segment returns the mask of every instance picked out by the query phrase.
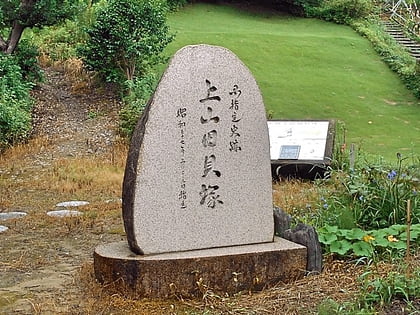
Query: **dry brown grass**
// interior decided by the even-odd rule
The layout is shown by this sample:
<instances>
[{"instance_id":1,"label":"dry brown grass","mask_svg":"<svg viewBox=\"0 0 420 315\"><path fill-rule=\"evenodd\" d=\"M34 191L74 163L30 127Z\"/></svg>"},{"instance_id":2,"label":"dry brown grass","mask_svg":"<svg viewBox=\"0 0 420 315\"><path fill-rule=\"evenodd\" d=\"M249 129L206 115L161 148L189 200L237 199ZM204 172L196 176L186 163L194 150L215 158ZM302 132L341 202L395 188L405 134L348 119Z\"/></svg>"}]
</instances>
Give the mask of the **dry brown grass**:
<instances>
[{"instance_id":1,"label":"dry brown grass","mask_svg":"<svg viewBox=\"0 0 420 315\"><path fill-rule=\"evenodd\" d=\"M51 145L51 141L45 137L36 137L38 138L31 139L24 143L18 143L2 152L1 151L0 158L0 168L10 168L10 164L15 165L22 165L22 163L26 162L22 159L25 157L32 156L40 153L45 150Z\"/></svg>"},{"instance_id":2,"label":"dry brown grass","mask_svg":"<svg viewBox=\"0 0 420 315\"><path fill-rule=\"evenodd\" d=\"M0 196L0 210L16 206L20 207L27 206L32 208L43 207L53 202L57 203L61 200L88 199L93 202L119 198L121 194L121 187L127 150L127 145L118 142L105 156L85 156L70 158L64 158L49 160L48 153L49 142L45 139L35 139L7 150L0 158L0 185L2 189ZM47 156L47 162L38 161L37 156L43 154Z\"/></svg>"},{"instance_id":3,"label":"dry brown grass","mask_svg":"<svg viewBox=\"0 0 420 315\"><path fill-rule=\"evenodd\" d=\"M82 92L92 87L95 82L95 78L94 74L86 70L83 65L83 61L79 58L74 57L63 60L52 60L48 54L42 52L38 58L38 63L44 68L50 67L57 70L64 72L66 76L72 87L72 91L75 93Z\"/></svg>"},{"instance_id":4,"label":"dry brown grass","mask_svg":"<svg viewBox=\"0 0 420 315\"><path fill-rule=\"evenodd\" d=\"M341 261L328 261L322 274L308 277L288 284L282 284L265 290L261 292L245 292L231 296L227 295L221 296L212 293L210 289L201 296L194 299L184 299L177 297L167 300L131 299L126 292L116 291L95 282L92 264L88 263L83 265L78 275L78 280L83 286L81 293L85 295L84 312L88 314L96 314L102 311L115 314L139 313L144 314L314 314L318 305L327 298L335 299L338 303L353 300L358 292L358 284L355 280L364 270L364 266L358 266Z\"/></svg>"},{"instance_id":5,"label":"dry brown grass","mask_svg":"<svg viewBox=\"0 0 420 315\"><path fill-rule=\"evenodd\" d=\"M293 213L295 209L304 209L311 208L308 206L315 204L319 199L318 192L313 182L294 179L296 180L281 181L273 184L273 200L274 204L278 206L288 213Z\"/></svg>"},{"instance_id":6,"label":"dry brown grass","mask_svg":"<svg viewBox=\"0 0 420 315\"><path fill-rule=\"evenodd\" d=\"M71 83L73 92L76 93L83 91L90 88L95 82L95 78L93 74L89 72L84 68L83 61L79 58L69 58L64 61L62 65L64 71L67 78Z\"/></svg>"}]
</instances>

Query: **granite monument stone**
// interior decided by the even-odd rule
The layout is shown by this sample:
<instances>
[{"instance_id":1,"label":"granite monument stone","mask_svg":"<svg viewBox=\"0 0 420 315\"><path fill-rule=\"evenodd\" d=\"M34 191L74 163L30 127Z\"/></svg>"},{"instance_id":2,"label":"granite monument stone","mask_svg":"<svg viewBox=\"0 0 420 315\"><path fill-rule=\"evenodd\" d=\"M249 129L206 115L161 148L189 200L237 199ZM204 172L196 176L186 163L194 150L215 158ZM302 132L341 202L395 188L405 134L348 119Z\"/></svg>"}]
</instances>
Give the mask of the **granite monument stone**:
<instances>
[{"instance_id":1,"label":"granite monument stone","mask_svg":"<svg viewBox=\"0 0 420 315\"><path fill-rule=\"evenodd\" d=\"M123 185L123 218L128 241L98 245L94 253L94 267L96 279L102 283L108 283L107 288L119 292L129 292L131 296L141 297L198 296L204 287L221 294L263 289L268 286L302 277L306 264L306 247L274 236L274 227L268 129L261 94L253 77L244 64L230 51L222 47L198 45L184 47L174 55L134 131L128 155Z\"/></svg>"},{"instance_id":2,"label":"granite monument stone","mask_svg":"<svg viewBox=\"0 0 420 315\"><path fill-rule=\"evenodd\" d=\"M205 45L183 47L173 57L142 117L134 132L126 166L123 188L123 213L125 226L131 250L138 254L149 254L271 242L274 236L269 141L264 105L257 83L247 68L235 55L225 48Z\"/></svg>"}]
</instances>

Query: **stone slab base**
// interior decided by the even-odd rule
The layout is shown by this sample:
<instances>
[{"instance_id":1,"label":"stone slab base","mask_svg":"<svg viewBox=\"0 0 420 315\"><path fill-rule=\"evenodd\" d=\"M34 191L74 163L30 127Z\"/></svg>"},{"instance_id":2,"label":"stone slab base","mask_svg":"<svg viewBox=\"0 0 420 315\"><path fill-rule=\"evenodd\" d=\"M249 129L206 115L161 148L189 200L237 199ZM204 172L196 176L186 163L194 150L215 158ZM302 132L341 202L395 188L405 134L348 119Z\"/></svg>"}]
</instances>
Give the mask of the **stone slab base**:
<instances>
[{"instance_id":1,"label":"stone slab base","mask_svg":"<svg viewBox=\"0 0 420 315\"><path fill-rule=\"evenodd\" d=\"M281 282L288 282L303 277L306 268L307 258L307 248L281 238L275 237L274 242L239 246L150 255L136 255L131 252L126 242L117 242L98 246L94 252L94 267L95 275L99 282L105 284L121 293L125 293L133 298L165 298L175 296L189 297L202 295L209 290L218 294L227 293L231 294L241 291L257 291L269 286L275 285Z\"/></svg>"}]
</instances>

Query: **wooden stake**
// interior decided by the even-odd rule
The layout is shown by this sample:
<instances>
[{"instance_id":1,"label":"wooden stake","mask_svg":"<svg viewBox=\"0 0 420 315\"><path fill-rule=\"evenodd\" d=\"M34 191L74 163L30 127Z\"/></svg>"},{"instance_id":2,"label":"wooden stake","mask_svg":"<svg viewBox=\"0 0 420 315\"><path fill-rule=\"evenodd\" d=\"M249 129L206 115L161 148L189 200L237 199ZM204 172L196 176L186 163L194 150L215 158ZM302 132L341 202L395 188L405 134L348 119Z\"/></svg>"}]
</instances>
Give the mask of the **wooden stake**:
<instances>
[{"instance_id":1,"label":"wooden stake","mask_svg":"<svg viewBox=\"0 0 420 315\"><path fill-rule=\"evenodd\" d=\"M354 170L355 164L355 153L356 155L355 148L355 144L353 143L351 143L350 150L350 169L353 170Z\"/></svg>"},{"instance_id":2,"label":"wooden stake","mask_svg":"<svg viewBox=\"0 0 420 315\"><path fill-rule=\"evenodd\" d=\"M411 220L411 199L407 200L407 228L406 232L407 236L407 240L406 257L406 262L409 263L410 257L410 238Z\"/></svg>"}]
</instances>

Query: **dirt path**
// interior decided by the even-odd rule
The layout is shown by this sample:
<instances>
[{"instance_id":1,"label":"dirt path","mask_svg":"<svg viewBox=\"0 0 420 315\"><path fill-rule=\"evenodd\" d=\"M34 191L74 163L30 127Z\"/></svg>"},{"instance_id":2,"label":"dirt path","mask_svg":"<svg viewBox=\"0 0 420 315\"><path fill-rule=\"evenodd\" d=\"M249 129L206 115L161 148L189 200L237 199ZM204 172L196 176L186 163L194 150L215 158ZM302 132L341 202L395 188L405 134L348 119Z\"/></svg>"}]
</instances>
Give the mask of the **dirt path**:
<instances>
[{"instance_id":1,"label":"dirt path","mask_svg":"<svg viewBox=\"0 0 420 315\"><path fill-rule=\"evenodd\" d=\"M81 92L74 92L70 81L59 71L48 69L46 72L46 83L42 84L39 89L34 91L34 96L37 101L33 112L34 132L35 136L47 136L55 146L54 151L59 157L103 153L111 146L115 139L115 132L117 120L117 113L120 106L113 93L105 88L94 88L82 90Z\"/></svg>"},{"instance_id":2,"label":"dirt path","mask_svg":"<svg viewBox=\"0 0 420 315\"><path fill-rule=\"evenodd\" d=\"M75 283L82 265L90 262L94 247L103 241L118 240L122 239L121 224L119 220L120 194L116 187L105 196L96 197L93 191L90 196L83 188L64 188L76 179L62 179L81 164L92 163L93 167L105 159L113 167L108 155L115 148L117 115L120 105L111 91L103 89L87 89L80 92L73 91L71 83L62 72L51 69L46 69L46 82L42 84L33 92L36 103L33 114L34 120L34 139L29 144L20 146L5 153L0 160L0 212L23 211L27 213L26 217L14 220L0 221L0 224L9 228L6 232L0 233L0 314L10 314L57 313L74 314L79 312L80 298L80 289ZM85 215L80 218L50 218L45 212L55 209L56 202L89 197L91 204L80 209ZM105 220L92 214L96 212L98 207L103 212L113 213L115 218ZM123 169L119 167L116 172L121 178ZM119 229L118 233L109 233L110 229ZM89 183L82 184L89 189ZM76 170L74 177L80 176ZM56 179L58 184L51 184ZM61 181L63 187L59 187Z\"/></svg>"}]
</instances>

